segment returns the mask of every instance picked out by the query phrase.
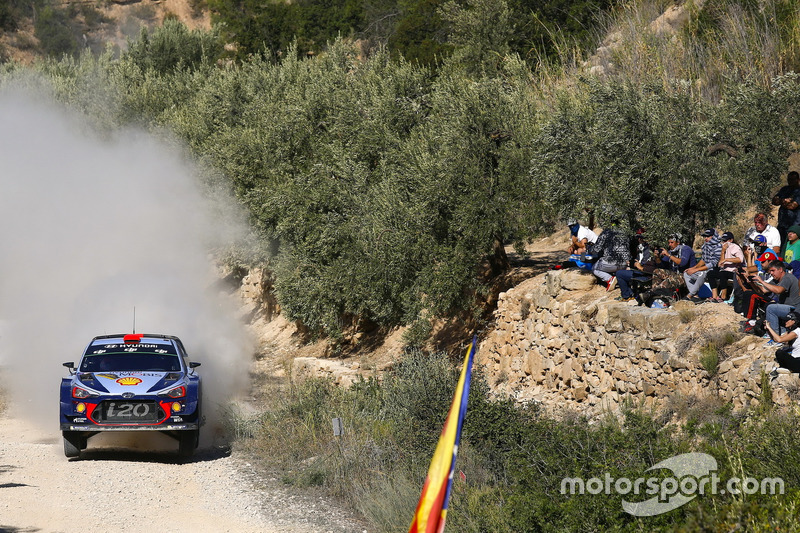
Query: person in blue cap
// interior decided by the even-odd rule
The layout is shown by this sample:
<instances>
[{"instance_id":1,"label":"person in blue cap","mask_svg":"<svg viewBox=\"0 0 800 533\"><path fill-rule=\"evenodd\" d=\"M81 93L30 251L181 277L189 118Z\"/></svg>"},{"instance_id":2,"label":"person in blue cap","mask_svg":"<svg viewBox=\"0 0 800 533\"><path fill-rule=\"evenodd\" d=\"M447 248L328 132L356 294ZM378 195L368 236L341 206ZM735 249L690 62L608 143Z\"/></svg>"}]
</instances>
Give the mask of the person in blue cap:
<instances>
[{"instance_id":1,"label":"person in blue cap","mask_svg":"<svg viewBox=\"0 0 800 533\"><path fill-rule=\"evenodd\" d=\"M567 250L571 254L579 255L589 253L591 245L595 243L598 237L596 233L587 227L580 225L576 219L569 219L566 224L570 230L571 236L571 243Z\"/></svg>"}]
</instances>

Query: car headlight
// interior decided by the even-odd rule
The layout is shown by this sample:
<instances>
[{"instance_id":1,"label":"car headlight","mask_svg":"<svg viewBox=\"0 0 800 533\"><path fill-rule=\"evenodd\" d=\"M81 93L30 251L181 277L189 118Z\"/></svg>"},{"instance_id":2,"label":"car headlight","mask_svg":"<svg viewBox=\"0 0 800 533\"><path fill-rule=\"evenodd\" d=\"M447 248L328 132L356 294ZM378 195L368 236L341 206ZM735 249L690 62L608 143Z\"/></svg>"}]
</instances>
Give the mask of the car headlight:
<instances>
[{"instance_id":1,"label":"car headlight","mask_svg":"<svg viewBox=\"0 0 800 533\"><path fill-rule=\"evenodd\" d=\"M174 388L167 392L167 396L171 398L180 398L185 396L186 394L186 390L185 386L181 386Z\"/></svg>"},{"instance_id":2,"label":"car headlight","mask_svg":"<svg viewBox=\"0 0 800 533\"><path fill-rule=\"evenodd\" d=\"M72 397L75 398L88 398L92 395L91 394L90 392L79 387L76 386L72 388Z\"/></svg>"}]
</instances>

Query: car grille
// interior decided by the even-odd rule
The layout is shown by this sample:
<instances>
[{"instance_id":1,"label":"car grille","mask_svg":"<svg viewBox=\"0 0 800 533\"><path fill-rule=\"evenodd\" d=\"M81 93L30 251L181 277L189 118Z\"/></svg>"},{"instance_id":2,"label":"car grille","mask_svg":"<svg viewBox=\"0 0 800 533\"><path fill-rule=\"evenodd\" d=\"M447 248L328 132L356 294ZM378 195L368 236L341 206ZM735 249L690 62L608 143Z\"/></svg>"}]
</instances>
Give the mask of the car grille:
<instances>
[{"instance_id":1,"label":"car grille","mask_svg":"<svg viewBox=\"0 0 800 533\"><path fill-rule=\"evenodd\" d=\"M104 400L94 412L94 419L99 423L154 423L164 418L165 414L156 401L152 401Z\"/></svg>"}]
</instances>

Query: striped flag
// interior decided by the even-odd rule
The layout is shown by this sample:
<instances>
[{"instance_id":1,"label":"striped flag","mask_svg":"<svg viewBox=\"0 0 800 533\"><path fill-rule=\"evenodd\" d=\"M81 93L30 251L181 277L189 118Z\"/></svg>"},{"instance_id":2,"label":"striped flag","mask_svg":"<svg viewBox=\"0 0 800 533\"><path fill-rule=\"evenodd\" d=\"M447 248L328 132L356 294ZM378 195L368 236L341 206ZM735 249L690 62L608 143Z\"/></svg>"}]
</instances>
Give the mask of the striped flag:
<instances>
[{"instance_id":1,"label":"striped flag","mask_svg":"<svg viewBox=\"0 0 800 533\"><path fill-rule=\"evenodd\" d=\"M471 378L472 361L476 350L477 336L474 336L470 347L467 351L454 397L441 436L434 453L410 529L408 533L441 533L444 528L449 498L451 490L456 457L462 427L466 411Z\"/></svg>"}]
</instances>

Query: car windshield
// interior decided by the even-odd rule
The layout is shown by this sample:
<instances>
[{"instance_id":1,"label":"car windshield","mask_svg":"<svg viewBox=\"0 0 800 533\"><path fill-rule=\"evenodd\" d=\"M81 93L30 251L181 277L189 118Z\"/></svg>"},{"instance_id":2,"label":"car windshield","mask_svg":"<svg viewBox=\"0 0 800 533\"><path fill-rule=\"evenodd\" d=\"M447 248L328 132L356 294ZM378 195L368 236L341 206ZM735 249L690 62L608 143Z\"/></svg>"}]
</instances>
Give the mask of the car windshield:
<instances>
[{"instance_id":1,"label":"car windshield","mask_svg":"<svg viewBox=\"0 0 800 533\"><path fill-rule=\"evenodd\" d=\"M155 371L172 372L181 370L180 356L176 352L172 345L152 344L137 344L133 345L119 344L91 345L83 356L79 371L84 372L143 371Z\"/></svg>"}]
</instances>

